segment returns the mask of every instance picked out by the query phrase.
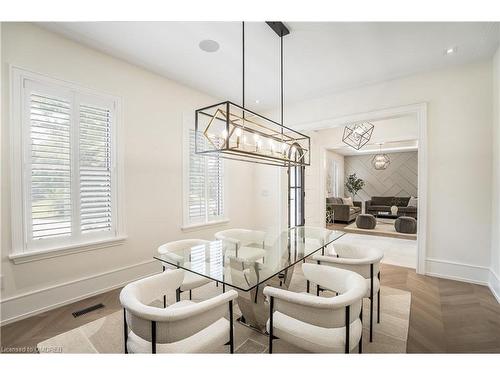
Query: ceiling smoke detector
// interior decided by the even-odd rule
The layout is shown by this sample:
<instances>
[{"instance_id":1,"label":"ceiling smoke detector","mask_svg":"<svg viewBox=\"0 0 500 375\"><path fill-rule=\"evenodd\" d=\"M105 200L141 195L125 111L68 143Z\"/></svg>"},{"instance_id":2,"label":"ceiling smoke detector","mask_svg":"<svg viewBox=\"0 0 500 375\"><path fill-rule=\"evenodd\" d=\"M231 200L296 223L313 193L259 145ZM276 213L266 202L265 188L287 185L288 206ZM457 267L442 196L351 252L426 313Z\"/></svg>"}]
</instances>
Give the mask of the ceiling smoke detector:
<instances>
[{"instance_id":1,"label":"ceiling smoke detector","mask_svg":"<svg viewBox=\"0 0 500 375\"><path fill-rule=\"evenodd\" d=\"M199 44L199 48L204 51L210 53L215 52L220 49L219 43L213 40L208 39L206 40L202 40Z\"/></svg>"},{"instance_id":2,"label":"ceiling smoke detector","mask_svg":"<svg viewBox=\"0 0 500 375\"><path fill-rule=\"evenodd\" d=\"M452 55L456 53L458 49L458 47L454 46L455 47L450 47L445 49L445 55Z\"/></svg>"}]
</instances>

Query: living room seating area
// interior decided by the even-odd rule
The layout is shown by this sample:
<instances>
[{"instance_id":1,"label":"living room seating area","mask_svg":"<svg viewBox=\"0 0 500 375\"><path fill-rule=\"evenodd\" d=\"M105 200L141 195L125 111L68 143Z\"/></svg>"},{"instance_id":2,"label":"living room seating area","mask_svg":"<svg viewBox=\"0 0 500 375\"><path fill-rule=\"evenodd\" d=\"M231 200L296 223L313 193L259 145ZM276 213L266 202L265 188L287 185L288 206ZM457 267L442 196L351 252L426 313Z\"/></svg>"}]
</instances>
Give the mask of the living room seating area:
<instances>
[{"instance_id":1,"label":"living room seating area","mask_svg":"<svg viewBox=\"0 0 500 375\"><path fill-rule=\"evenodd\" d=\"M391 213L391 207L396 206L397 208L397 213L393 216L408 216L417 219L417 199L412 197L398 197L390 196L386 197L380 196L381 197L375 196L369 200L365 202L365 213L370 214L376 216L383 212L384 213Z\"/></svg>"},{"instance_id":2,"label":"living room seating area","mask_svg":"<svg viewBox=\"0 0 500 375\"><path fill-rule=\"evenodd\" d=\"M348 223L354 221L358 215L362 213L362 202L356 201L352 202L352 205L346 201L348 199L337 197L326 198L327 215L333 211L333 215L329 215L332 217L332 223L337 222L343 222Z\"/></svg>"}]
</instances>

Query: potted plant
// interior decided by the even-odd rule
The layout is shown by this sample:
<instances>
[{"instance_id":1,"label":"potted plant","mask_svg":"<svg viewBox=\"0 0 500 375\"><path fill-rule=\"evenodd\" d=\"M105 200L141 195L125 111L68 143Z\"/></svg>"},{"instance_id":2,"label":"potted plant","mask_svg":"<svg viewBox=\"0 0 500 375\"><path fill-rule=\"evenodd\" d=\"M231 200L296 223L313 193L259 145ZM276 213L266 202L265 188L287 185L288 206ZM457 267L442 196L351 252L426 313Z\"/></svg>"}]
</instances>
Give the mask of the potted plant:
<instances>
[{"instance_id":1,"label":"potted plant","mask_svg":"<svg viewBox=\"0 0 500 375\"><path fill-rule=\"evenodd\" d=\"M357 177L355 173L349 175L346 181L345 186L348 191L351 195L354 201L354 198L358 191L362 189L365 184L365 183L362 179Z\"/></svg>"}]
</instances>

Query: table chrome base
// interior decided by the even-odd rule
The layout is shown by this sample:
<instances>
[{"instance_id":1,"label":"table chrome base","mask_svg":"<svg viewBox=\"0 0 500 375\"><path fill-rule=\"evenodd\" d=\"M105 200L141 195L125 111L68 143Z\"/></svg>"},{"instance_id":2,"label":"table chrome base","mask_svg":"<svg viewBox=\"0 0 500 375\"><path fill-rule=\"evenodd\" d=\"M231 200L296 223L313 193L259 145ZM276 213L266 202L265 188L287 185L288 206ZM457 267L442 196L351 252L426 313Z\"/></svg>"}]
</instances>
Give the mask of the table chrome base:
<instances>
[{"instance_id":1,"label":"table chrome base","mask_svg":"<svg viewBox=\"0 0 500 375\"><path fill-rule=\"evenodd\" d=\"M261 329L246 322L243 316L240 317L235 320L240 324L259 333L267 336L269 335L267 331L265 329Z\"/></svg>"}]
</instances>

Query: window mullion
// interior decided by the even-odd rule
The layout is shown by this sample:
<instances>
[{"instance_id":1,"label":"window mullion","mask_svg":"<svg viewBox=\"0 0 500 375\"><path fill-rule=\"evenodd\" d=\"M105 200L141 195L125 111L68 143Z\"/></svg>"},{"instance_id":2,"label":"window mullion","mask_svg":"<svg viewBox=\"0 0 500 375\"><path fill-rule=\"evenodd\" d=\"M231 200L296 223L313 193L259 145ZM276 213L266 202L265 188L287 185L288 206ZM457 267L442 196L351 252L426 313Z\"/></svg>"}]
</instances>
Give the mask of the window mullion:
<instances>
[{"instance_id":1,"label":"window mullion","mask_svg":"<svg viewBox=\"0 0 500 375\"><path fill-rule=\"evenodd\" d=\"M209 209L208 188L208 158L204 156L203 160L204 160L203 166L204 164L204 197L205 219L205 223L209 223L209 214L208 216Z\"/></svg>"},{"instance_id":2,"label":"window mullion","mask_svg":"<svg viewBox=\"0 0 500 375\"><path fill-rule=\"evenodd\" d=\"M32 176L32 160L31 156L32 150L30 134L31 128L29 110L29 103L31 91L26 86L25 80L23 80L23 98L24 102L22 108L23 108L22 115L23 117L22 122L23 126L22 127L23 161L23 187L24 205L23 210L24 232L24 242L23 249L28 250L31 246L33 237L32 214L32 184L31 180Z\"/></svg>"},{"instance_id":3,"label":"window mullion","mask_svg":"<svg viewBox=\"0 0 500 375\"><path fill-rule=\"evenodd\" d=\"M72 97L72 103L71 134L71 192L72 214L72 236L74 241L78 241L81 236L80 213L80 166L79 159L80 161L79 148L80 137L79 120L80 115L79 102L79 97L75 92Z\"/></svg>"}]
</instances>

